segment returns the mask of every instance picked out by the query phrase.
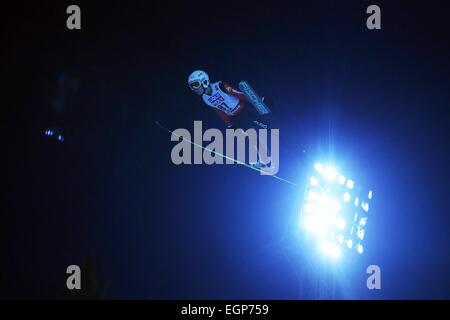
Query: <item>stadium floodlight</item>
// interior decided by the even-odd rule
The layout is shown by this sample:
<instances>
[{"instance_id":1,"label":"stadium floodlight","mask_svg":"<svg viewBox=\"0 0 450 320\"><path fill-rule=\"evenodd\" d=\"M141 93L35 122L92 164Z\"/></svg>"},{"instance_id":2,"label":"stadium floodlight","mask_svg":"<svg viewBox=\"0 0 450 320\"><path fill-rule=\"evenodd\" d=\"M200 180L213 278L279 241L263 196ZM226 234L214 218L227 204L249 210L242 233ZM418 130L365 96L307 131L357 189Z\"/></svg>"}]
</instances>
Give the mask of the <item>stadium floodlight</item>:
<instances>
[{"instance_id":1,"label":"stadium floodlight","mask_svg":"<svg viewBox=\"0 0 450 320\"><path fill-rule=\"evenodd\" d=\"M334 166L317 163L314 166L314 173L309 176L308 183L305 192L305 197L302 206L300 217L300 228L307 234L313 237L317 243L319 250L327 256L334 258L340 258L343 249L363 254L363 243L366 237L367 217L369 210L369 203L372 199L373 194L372 190L368 191L364 191L358 183L339 172Z\"/></svg>"}]
</instances>

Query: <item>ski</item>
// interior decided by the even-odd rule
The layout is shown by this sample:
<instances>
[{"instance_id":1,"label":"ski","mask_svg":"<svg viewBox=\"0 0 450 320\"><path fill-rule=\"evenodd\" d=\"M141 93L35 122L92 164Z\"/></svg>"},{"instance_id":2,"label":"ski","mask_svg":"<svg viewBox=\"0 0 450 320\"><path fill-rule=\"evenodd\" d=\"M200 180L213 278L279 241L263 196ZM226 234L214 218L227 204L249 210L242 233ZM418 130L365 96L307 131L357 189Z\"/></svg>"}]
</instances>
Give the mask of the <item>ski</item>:
<instances>
[{"instance_id":1,"label":"ski","mask_svg":"<svg viewBox=\"0 0 450 320\"><path fill-rule=\"evenodd\" d=\"M265 115L270 113L271 112L270 108L266 105L262 99L253 89L247 81L243 81L239 82L239 88L245 95L249 100L254 108L257 110L260 115Z\"/></svg>"}]
</instances>

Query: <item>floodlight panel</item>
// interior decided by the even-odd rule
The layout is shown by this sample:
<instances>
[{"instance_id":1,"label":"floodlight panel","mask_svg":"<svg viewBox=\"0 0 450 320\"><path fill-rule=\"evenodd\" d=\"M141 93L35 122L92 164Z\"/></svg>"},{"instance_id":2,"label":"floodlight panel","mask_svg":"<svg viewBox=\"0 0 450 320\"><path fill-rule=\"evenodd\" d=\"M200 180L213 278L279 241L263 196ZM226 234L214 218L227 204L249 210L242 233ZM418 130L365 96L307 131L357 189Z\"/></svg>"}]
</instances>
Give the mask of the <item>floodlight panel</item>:
<instances>
[{"instance_id":1,"label":"floodlight panel","mask_svg":"<svg viewBox=\"0 0 450 320\"><path fill-rule=\"evenodd\" d=\"M362 193L361 188L355 181L341 173L333 166L316 163L314 166L314 174L309 177L301 218L300 226L309 234L314 236L319 243L319 247L329 256L338 257L341 253L341 248L354 251L363 254L363 243L366 235L367 215L369 211L369 203L373 196L372 190ZM332 249L336 247L340 250Z\"/></svg>"}]
</instances>

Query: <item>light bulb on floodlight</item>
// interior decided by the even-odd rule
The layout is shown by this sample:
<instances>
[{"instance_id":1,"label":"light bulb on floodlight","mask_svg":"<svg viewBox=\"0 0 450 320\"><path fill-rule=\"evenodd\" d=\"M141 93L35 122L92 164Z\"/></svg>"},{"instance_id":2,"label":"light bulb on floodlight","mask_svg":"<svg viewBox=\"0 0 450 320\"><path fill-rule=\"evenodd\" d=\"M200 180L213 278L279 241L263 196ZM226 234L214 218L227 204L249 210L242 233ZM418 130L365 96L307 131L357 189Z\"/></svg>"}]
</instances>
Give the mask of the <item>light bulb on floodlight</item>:
<instances>
[{"instance_id":1,"label":"light bulb on floodlight","mask_svg":"<svg viewBox=\"0 0 450 320\"><path fill-rule=\"evenodd\" d=\"M362 205L361 205L363 210L367 212L369 211L369 204L367 203L362 203Z\"/></svg>"},{"instance_id":2,"label":"light bulb on floodlight","mask_svg":"<svg viewBox=\"0 0 450 320\"><path fill-rule=\"evenodd\" d=\"M357 249L358 253L361 254L363 253L363 246L360 244L358 244Z\"/></svg>"},{"instance_id":3,"label":"light bulb on floodlight","mask_svg":"<svg viewBox=\"0 0 450 320\"><path fill-rule=\"evenodd\" d=\"M361 218L359 222L360 227L361 226L365 226L367 221L367 217L363 217L365 218Z\"/></svg>"},{"instance_id":4,"label":"light bulb on floodlight","mask_svg":"<svg viewBox=\"0 0 450 320\"><path fill-rule=\"evenodd\" d=\"M314 166L316 170L320 173L324 172L323 171L323 167L320 163L316 163Z\"/></svg>"},{"instance_id":5,"label":"light bulb on floodlight","mask_svg":"<svg viewBox=\"0 0 450 320\"><path fill-rule=\"evenodd\" d=\"M347 192L345 192L343 198L343 199L345 202L349 202L351 198L350 194Z\"/></svg>"},{"instance_id":6,"label":"light bulb on floodlight","mask_svg":"<svg viewBox=\"0 0 450 320\"><path fill-rule=\"evenodd\" d=\"M353 246L353 241L350 239L346 241L348 242L346 243L348 248L351 249Z\"/></svg>"},{"instance_id":7,"label":"light bulb on floodlight","mask_svg":"<svg viewBox=\"0 0 450 320\"><path fill-rule=\"evenodd\" d=\"M349 181L348 179L346 186L347 184L347 188L352 189L354 185L354 182L353 181L349 179Z\"/></svg>"},{"instance_id":8,"label":"light bulb on floodlight","mask_svg":"<svg viewBox=\"0 0 450 320\"><path fill-rule=\"evenodd\" d=\"M328 167L327 167L323 173L325 178L329 181L331 181L335 179L337 175L336 169L330 166Z\"/></svg>"},{"instance_id":9,"label":"light bulb on floodlight","mask_svg":"<svg viewBox=\"0 0 450 320\"><path fill-rule=\"evenodd\" d=\"M365 235L365 231L361 229L359 229L357 233L358 238L361 240L363 240Z\"/></svg>"}]
</instances>

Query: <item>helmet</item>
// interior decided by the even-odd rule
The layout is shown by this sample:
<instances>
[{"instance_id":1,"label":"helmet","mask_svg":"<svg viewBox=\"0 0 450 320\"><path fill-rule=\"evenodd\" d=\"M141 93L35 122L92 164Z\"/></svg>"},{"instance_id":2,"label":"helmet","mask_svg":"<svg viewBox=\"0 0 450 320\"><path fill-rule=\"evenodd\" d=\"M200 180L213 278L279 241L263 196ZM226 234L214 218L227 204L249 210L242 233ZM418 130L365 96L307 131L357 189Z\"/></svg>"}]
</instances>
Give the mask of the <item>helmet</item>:
<instances>
[{"instance_id":1,"label":"helmet","mask_svg":"<svg viewBox=\"0 0 450 320\"><path fill-rule=\"evenodd\" d=\"M188 78L188 83L191 90L195 90L200 88L201 87L205 88L205 89L209 86L210 82L209 77L207 73L201 70L196 70L191 73Z\"/></svg>"}]
</instances>

